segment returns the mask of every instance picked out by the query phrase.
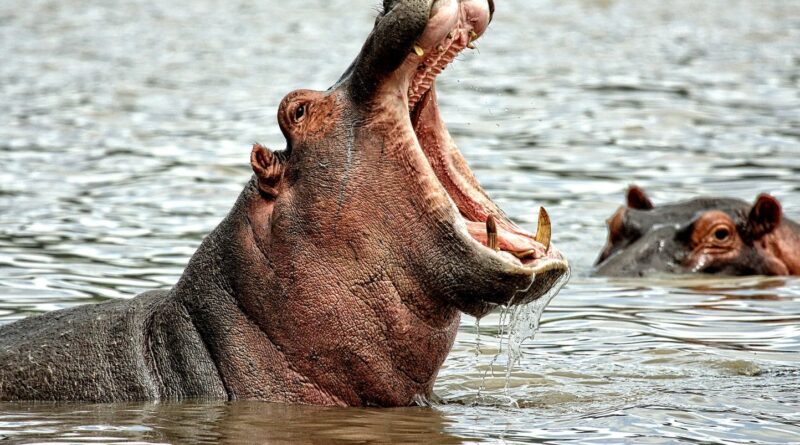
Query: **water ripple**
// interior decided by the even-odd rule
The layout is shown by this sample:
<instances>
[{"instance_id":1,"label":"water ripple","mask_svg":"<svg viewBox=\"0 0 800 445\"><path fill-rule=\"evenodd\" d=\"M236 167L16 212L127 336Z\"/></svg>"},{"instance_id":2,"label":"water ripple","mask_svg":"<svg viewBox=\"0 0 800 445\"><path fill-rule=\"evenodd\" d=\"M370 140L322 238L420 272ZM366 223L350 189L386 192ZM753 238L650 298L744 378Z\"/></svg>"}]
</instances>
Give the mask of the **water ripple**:
<instances>
[{"instance_id":1,"label":"water ripple","mask_svg":"<svg viewBox=\"0 0 800 445\"><path fill-rule=\"evenodd\" d=\"M627 281L589 278L587 272L605 240L604 220L622 203L622 193L631 182L645 186L657 204L705 194L721 194L751 200L762 190L778 196L788 214L800 219L800 8L795 1L587 0L504 0L477 52L462 55L438 82L444 118L481 182L513 219L534 231L538 206L546 205L554 222L554 242L570 256L575 276L544 314L537 338L521 345L519 364L507 375L498 313L478 322L465 316L452 353L437 379L435 409L345 410L253 404L67 405L0 405L0 440L129 443L212 443L263 438L324 443L454 443L483 441L510 443L674 443L782 443L799 441L800 280L761 278L714 280L680 277ZM204 235L225 215L248 176L248 147L254 140L279 149L285 144L273 116L282 96L296 87L326 89L360 47L373 22L374 1L216 2L107 4L99 1L23 2L0 2L0 192L0 324L34 313L118 298L172 285Z\"/></svg>"}]
</instances>

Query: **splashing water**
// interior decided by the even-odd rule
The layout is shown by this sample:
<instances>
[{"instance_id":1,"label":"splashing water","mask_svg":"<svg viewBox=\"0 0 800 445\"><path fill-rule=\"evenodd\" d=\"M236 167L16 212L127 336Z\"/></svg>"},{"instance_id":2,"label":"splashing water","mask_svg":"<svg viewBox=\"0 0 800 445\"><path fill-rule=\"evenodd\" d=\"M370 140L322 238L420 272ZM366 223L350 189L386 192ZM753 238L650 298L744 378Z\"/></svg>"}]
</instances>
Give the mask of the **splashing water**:
<instances>
[{"instance_id":1,"label":"splashing water","mask_svg":"<svg viewBox=\"0 0 800 445\"><path fill-rule=\"evenodd\" d=\"M481 318L476 317L475 320L475 353L476 357L480 356L481 352L481 339L480 324Z\"/></svg>"},{"instance_id":2,"label":"splashing water","mask_svg":"<svg viewBox=\"0 0 800 445\"><path fill-rule=\"evenodd\" d=\"M529 339L533 339L539 329L540 321L545 309L568 281L570 276L570 270L558 280L558 282L545 295L525 305L511 306L505 310L505 314L508 319L508 331L506 338L507 365L506 370L506 389L508 384L512 367L519 362L521 354L520 349L523 342ZM500 320L502 333L502 323L506 320L501 316ZM502 353L502 338L501 336L500 353Z\"/></svg>"},{"instance_id":3,"label":"splashing water","mask_svg":"<svg viewBox=\"0 0 800 445\"><path fill-rule=\"evenodd\" d=\"M483 381L478 393L478 400L481 396L481 392L485 389L485 380L488 374L494 375L494 366L501 355L506 352L505 389L510 405L516 405L515 401L508 394L512 368L521 360L521 345L526 340L534 338L539 329L541 318L546 308L552 300L560 291L569 280L571 275L571 268L565 273L553 287L543 296L529 303L522 305L513 305L513 298L506 307L505 305L501 310L498 322L499 349L491 361L489 369L483 374ZM477 319L476 328L480 326ZM479 352L480 345L476 346ZM519 292L524 293L527 289ZM531 283L535 280L535 275Z\"/></svg>"}]
</instances>

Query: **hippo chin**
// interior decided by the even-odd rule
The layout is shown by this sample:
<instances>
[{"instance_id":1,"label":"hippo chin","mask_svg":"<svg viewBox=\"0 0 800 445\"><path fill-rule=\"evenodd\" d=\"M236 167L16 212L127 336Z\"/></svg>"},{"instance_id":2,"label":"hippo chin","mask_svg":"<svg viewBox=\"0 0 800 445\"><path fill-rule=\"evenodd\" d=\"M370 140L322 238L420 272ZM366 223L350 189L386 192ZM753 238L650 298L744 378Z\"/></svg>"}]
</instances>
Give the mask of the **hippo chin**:
<instances>
[{"instance_id":1,"label":"hippo chin","mask_svg":"<svg viewBox=\"0 0 800 445\"><path fill-rule=\"evenodd\" d=\"M569 267L550 241L550 225L545 211L535 236L512 223L482 190L455 145L440 117L434 86L435 76L486 30L493 12L492 0L387 0L358 58L328 92L294 91L279 104L278 121L287 141L286 149L275 153L257 145L250 156L254 174L228 216L203 242L173 290L148 292L133 299L80 307L25 319L0 328L0 400L84 400L88 401L169 400L189 398L246 399L326 405L402 406L430 395L437 372L452 346L462 311L480 317L499 305L527 303L555 290Z\"/></svg>"},{"instance_id":2,"label":"hippo chin","mask_svg":"<svg viewBox=\"0 0 800 445\"><path fill-rule=\"evenodd\" d=\"M800 225L784 217L780 203L771 195L761 194L752 205L742 200L727 198L698 198L684 202L656 207L641 188L632 185L627 194L627 205L619 209L608 221L609 234L607 243L597 260L595 272L599 275L629 277L660 273L700 273L733 276L756 275L800 275Z\"/></svg>"}]
</instances>

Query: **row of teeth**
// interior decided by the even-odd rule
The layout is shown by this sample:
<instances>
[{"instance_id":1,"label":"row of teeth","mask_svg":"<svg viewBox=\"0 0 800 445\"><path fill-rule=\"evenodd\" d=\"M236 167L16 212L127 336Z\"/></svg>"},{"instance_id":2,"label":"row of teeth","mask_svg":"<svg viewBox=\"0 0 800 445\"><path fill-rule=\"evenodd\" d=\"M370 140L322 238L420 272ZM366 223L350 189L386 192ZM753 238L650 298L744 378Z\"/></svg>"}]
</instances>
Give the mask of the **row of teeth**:
<instances>
[{"instance_id":1,"label":"row of teeth","mask_svg":"<svg viewBox=\"0 0 800 445\"><path fill-rule=\"evenodd\" d=\"M543 245L545 252L549 251L551 240L551 223L549 215L545 209L541 207L539 212L537 232L534 238L537 242ZM497 225L494 217L490 215L486 220L487 242L487 247L498 252L499 248ZM535 255L536 252L533 250L522 252L510 252L520 259Z\"/></svg>"},{"instance_id":2,"label":"row of teeth","mask_svg":"<svg viewBox=\"0 0 800 445\"><path fill-rule=\"evenodd\" d=\"M409 100L409 109L413 109L419 100L431 87L435 79L464 47L475 49L473 42L479 37L474 31L470 31L468 39L463 38L463 31L451 31L443 44L439 44L431 54L421 65L411 82L408 96ZM425 51L420 45L414 44L414 51L418 57L424 57ZM460 38L454 38L458 32Z\"/></svg>"}]
</instances>

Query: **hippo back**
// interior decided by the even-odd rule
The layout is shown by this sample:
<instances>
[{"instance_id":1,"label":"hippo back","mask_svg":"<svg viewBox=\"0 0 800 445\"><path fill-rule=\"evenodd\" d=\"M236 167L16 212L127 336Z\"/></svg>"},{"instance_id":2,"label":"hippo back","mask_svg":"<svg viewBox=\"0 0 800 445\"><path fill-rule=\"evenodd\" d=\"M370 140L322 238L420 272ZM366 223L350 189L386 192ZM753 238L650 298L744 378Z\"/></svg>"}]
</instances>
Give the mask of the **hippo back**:
<instances>
[{"instance_id":1,"label":"hippo back","mask_svg":"<svg viewBox=\"0 0 800 445\"><path fill-rule=\"evenodd\" d=\"M152 291L130 300L117 300L100 304L82 306L31 317L0 327L0 400L81 400L98 402L148 400L206 395L225 396L206 351L191 324L188 314L181 315L181 310L164 291ZM165 344L175 350L170 354L166 353ZM185 384L187 375L194 376ZM212 370L202 370L210 365Z\"/></svg>"}]
</instances>

